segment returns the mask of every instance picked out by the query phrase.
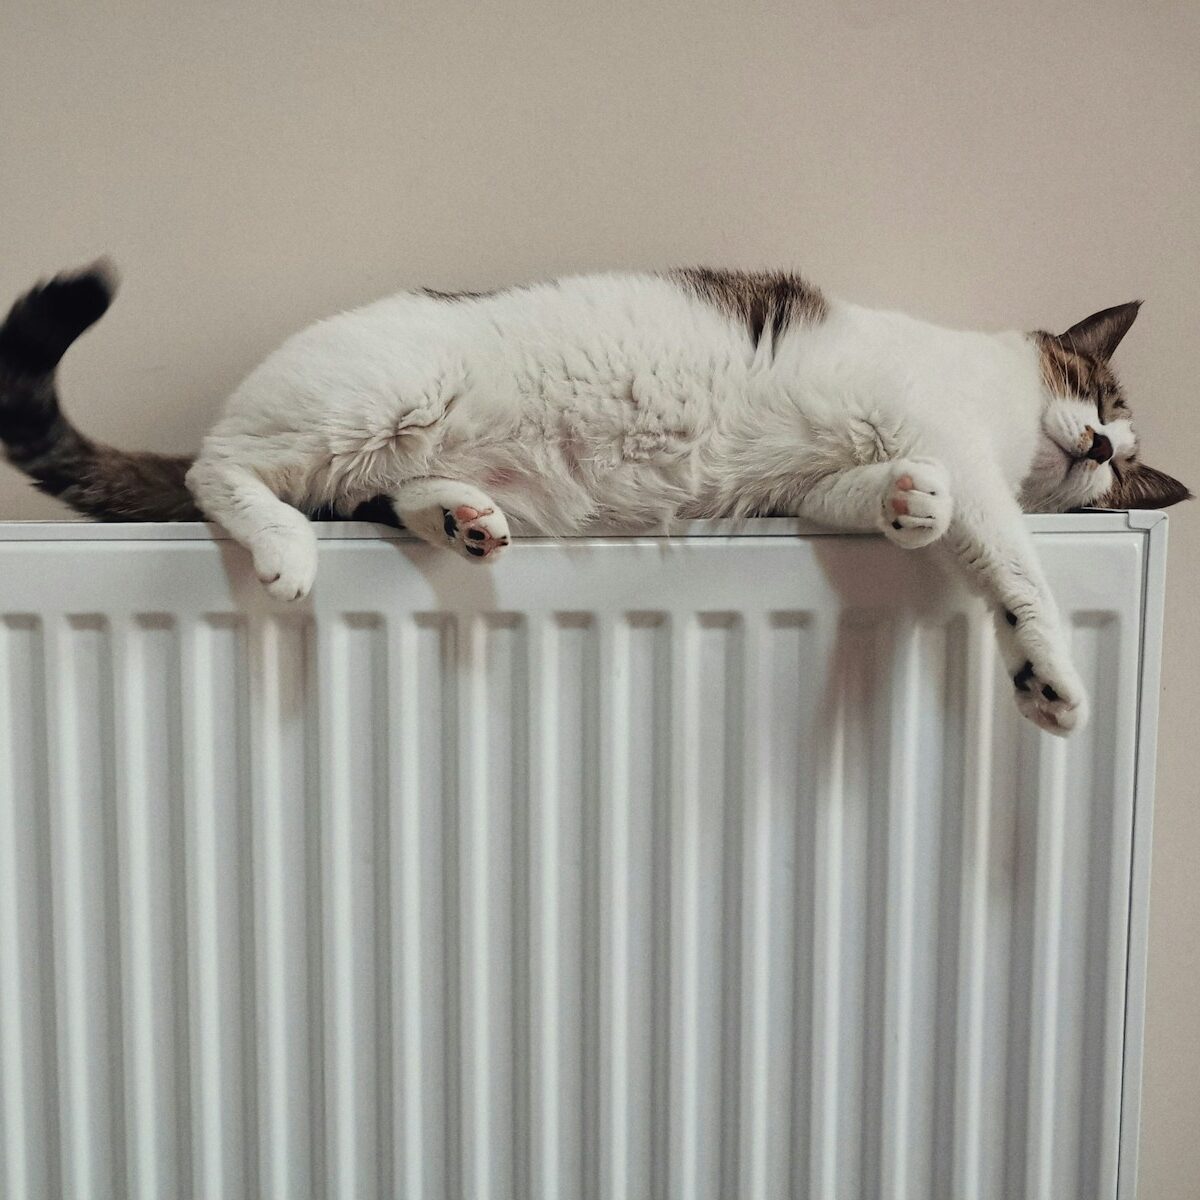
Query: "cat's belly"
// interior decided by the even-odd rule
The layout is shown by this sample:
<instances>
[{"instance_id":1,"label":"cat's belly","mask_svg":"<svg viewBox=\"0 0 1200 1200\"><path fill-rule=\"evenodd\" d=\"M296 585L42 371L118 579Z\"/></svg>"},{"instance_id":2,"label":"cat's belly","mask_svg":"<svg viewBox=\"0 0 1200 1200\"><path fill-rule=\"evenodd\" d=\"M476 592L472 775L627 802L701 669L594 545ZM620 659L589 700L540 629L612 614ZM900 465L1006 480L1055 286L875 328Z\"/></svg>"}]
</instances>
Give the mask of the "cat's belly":
<instances>
[{"instance_id":1,"label":"cat's belly","mask_svg":"<svg viewBox=\"0 0 1200 1200\"><path fill-rule=\"evenodd\" d=\"M720 399L712 377L656 363L654 368L616 372L603 377L543 376L533 385L521 380L506 397L495 390L453 405L431 463L435 472L470 481L489 492L522 531L560 536L598 519L630 526L651 526L672 518L694 499L701 475L699 464L716 428L715 412Z\"/></svg>"}]
</instances>

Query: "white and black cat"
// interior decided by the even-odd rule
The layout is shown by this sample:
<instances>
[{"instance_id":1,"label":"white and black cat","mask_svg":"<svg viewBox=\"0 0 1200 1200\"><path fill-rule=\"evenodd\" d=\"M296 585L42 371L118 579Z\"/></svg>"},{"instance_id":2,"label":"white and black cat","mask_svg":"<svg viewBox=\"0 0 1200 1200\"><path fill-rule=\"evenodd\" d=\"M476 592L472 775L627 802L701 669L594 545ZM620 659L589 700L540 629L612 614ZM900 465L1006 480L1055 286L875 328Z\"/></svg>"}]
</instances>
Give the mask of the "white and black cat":
<instances>
[{"instance_id":1,"label":"white and black cat","mask_svg":"<svg viewBox=\"0 0 1200 1200\"><path fill-rule=\"evenodd\" d=\"M1021 711L1045 730L1064 734L1086 719L1086 697L1020 513L1084 507L1161 507L1188 497L1185 486L1141 463L1129 409L1108 363L1139 309L1134 303L1098 312L1062 334L960 332L826 298L794 274L702 270L584 276L486 294L406 292L313 325L272 354L238 387L195 461L111 450L85 439L62 415L55 390L55 368L71 342L106 311L116 286L101 263L42 285L17 302L0 331L0 434L12 462L77 509L108 520L212 519L247 548L270 595L292 601L309 593L318 565L311 515L352 513L382 498L416 536L482 563L508 547L511 530L563 535L597 521L636 529L676 519L792 514L844 529L881 532L901 548L943 545L995 608L1000 643Z\"/></svg>"}]
</instances>

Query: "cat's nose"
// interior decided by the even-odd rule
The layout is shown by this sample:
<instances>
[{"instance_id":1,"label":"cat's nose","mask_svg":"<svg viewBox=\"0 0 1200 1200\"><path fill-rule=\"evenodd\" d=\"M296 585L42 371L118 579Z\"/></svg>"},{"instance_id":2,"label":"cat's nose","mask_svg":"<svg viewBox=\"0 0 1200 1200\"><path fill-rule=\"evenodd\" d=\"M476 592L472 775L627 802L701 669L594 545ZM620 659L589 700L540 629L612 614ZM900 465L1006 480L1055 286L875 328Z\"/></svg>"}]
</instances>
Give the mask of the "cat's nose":
<instances>
[{"instance_id":1,"label":"cat's nose","mask_svg":"<svg viewBox=\"0 0 1200 1200\"><path fill-rule=\"evenodd\" d=\"M1091 447L1084 457L1099 464L1107 463L1113 457L1113 449L1112 444L1108 437L1099 433L1094 433Z\"/></svg>"}]
</instances>

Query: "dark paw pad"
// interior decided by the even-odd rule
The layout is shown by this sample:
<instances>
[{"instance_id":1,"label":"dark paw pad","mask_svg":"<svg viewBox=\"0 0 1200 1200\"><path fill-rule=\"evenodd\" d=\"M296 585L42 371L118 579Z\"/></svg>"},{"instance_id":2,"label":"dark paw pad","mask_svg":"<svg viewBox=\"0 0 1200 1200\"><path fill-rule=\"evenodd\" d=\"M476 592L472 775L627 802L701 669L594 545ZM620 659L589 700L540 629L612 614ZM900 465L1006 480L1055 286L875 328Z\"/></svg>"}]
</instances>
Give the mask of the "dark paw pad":
<instances>
[{"instance_id":1,"label":"dark paw pad","mask_svg":"<svg viewBox=\"0 0 1200 1200\"><path fill-rule=\"evenodd\" d=\"M1005 610L1004 614L1006 622L1011 626L1015 627L1017 624L1017 618L1015 614L1009 610Z\"/></svg>"},{"instance_id":2,"label":"dark paw pad","mask_svg":"<svg viewBox=\"0 0 1200 1200\"><path fill-rule=\"evenodd\" d=\"M444 518L443 525L446 535L451 538L455 537L458 531L458 524L452 512L446 509L443 509Z\"/></svg>"},{"instance_id":3,"label":"dark paw pad","mask_svg":"<svg viewBox=\"0 0 1200 1200\"><path fill-rule=\"evenodd\" d=\"M1053 687L1047 684L1042 687L1042 694L1046 700L1053 702L1059 701L1060 697Z\"/></svg>"}]
</instances>

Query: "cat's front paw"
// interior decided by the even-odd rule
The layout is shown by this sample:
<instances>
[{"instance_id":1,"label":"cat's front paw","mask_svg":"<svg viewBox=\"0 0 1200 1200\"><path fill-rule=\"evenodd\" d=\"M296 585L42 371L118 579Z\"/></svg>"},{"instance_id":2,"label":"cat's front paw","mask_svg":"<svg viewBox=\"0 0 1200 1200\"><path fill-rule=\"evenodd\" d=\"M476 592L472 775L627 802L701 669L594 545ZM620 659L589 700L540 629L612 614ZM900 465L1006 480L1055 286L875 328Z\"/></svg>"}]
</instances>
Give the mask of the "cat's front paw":
<instances>
[{"instance_id":1,"label":"cat's front paw","mask_svg":"<svg viewBox=\"0 0 1200 1200\"><path fill-rule=\"evenodd\" d=\"M942 537L949 527L953 509L948 473L940 464L932 459L898 459L892 466L889 482L882 499L881 528L885 535L896 544L908 550L928 545Z\"/></svg>"},{"instance_id":2,"label":"cat's front paw","mask_svg":"<svg viewBox=\"0 0 1200 1200\"><path fill-rule=\"evenodd\" d=\"M1027 658L1012 675L1016 701L1019 711L1041 729L1062 737L1086 724L1088 709L1086 692L1080 679L1072 667L1065 663L1053 664L1037 663Z\"/></svg>"},{"instance_id":3,"label":"cat's front paw","mask_svg":"<svg viewBox=\"0 0 1200 1200\"><path fill-rule=\"evenodd\" d=\"M1012 609L995 609L995 627L1002 659L1013 685L1016 703L1021 714L1042 729L1062 737L1087 723L1088 703L1086 690L1071 660L1069 640L1055 622L1047 623L1046 616L1024 611L1020 617Z\"/></svg>"},{"instance_id":4,"label":"cat's front paw","mask_svg":"<svg viewBox=\"0 0 1200 1200\"><path fill-rule=\"evenodd\" d=\"M252 548L255 572L270 596L275 599L288 602L297 601L308 595L314 582L317 569L317 545L315 536L308 531L292 530L269 530L263 532Z\"/></svg>"}]
</instances>

